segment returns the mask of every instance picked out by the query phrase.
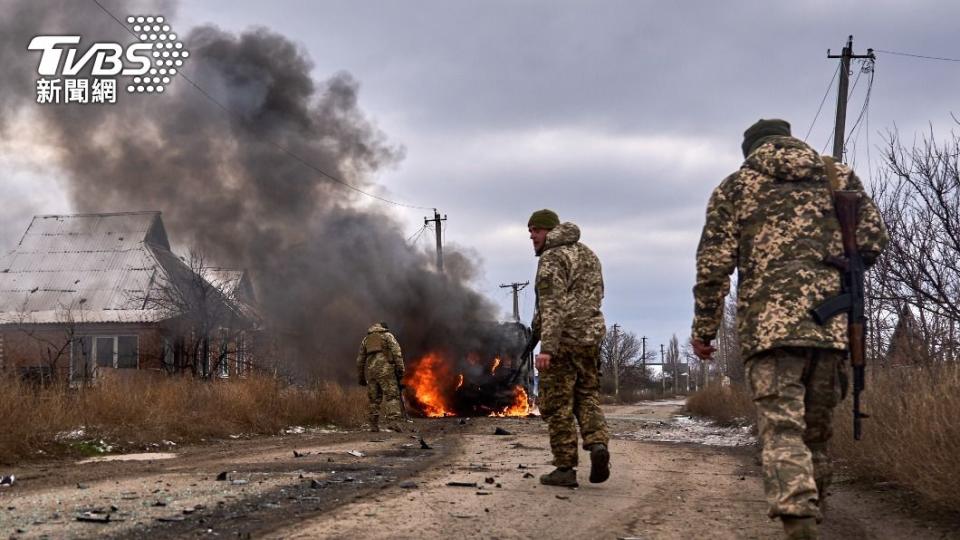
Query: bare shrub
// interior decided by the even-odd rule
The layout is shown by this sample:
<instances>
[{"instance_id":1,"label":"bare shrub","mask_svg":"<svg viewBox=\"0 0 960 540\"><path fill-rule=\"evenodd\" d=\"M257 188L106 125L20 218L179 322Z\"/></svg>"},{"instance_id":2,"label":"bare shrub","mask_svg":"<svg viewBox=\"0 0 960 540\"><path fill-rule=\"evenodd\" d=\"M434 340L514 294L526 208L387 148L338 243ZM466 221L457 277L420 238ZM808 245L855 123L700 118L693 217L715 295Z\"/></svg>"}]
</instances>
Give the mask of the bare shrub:
<instances>
[{"instance_id":1,"label":"bare shrub","mask_svg":"<svg viewBox=\"0 0 960 540\"><path fill-rule=\"evenodd\" d=\"M726 386L716 383L711 383L686 399L686 410L695 415L709 418L722 425L740 425L750 423L755 423L756 417L755 407L747 389L738 384Z\"/></svg>"},{"instance_id":2,"label":"bare shrub","mask_svg":"<svg viewBox=\"0 0 960 540\"><path fill-rule=\"evenodd\" d=\"M950 364L929 368L912 367L880 370L868 383L868 391L864 394L865 410L871 414L870 420L864 420L864 435L861 441L853 441L848 399L835 413L835 431L831 448L837 458L857 477L890 480L919 494L941 507L956 509L960 503L960 493L955 487L960 474L960 424L957 420L957 412L960 408L960 366Z\"/></svg>"},{"instance_id":3,"label":"bare shrub","mask_svg":"<svg viewBox=\"0 0 960 540\"><path fill-rule=\"evenodd\" d=\"M254 376L238 380L207 382L184 377L153 379L106 380L95 386L79 389L57 386L39 388L11 379L2 381L4 391L0 393L0 417L5 419L4 429L0 430L0 461L10 462L35 455L37 450L56 447L58 434L83 427L86 437L101 438L136 445L159 442L163 440L191 441L237 434L274 434L291 425L325 425L356 426L362 422L366 412L366 397L359 388L346 389L333 383L322 382L307 386L293 386L271 378Z\"/></svg>"}]
</instances>

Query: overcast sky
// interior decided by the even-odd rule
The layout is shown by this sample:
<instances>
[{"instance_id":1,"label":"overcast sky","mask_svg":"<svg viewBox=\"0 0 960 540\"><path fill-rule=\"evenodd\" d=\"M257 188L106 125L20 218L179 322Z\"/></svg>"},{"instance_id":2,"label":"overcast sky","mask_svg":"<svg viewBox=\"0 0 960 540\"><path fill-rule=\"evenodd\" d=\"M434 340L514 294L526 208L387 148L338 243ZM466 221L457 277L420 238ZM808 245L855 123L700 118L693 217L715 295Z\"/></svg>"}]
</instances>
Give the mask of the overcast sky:
<instances>
[{"instance_id":1,"label":"overcast sky","mask_svg":"<svg viewBox=\"0 0 960 540\"><path fill-rule=\"evenodd\" d=\"M300 44L313 60L318 81L340 71L350 72L360 83L360 107L406 155L396 166L377 175L386 196L448 214L445 242L473 250L484 262L476 286L509 312L510 297L498 284L533 279L536 265L525 224L531 210L548 207L577 224L605 267L607 321L648 337L654 349L675 333L685 340L691 319L695 251L707 198L721 179L739 166L742 131L759 117L781 117L793 123L795 135L805 136L838 63L825 57L828 47L838 54L849 34L855 35L855 52L873 49L960 59L960 4L949 2L719 2L559 1L259 2L209 0L182 3L173 19L179 29L209 22L231 32L264 25ZM877 165L884 134L895 126L907 141L931 127L942 137L955 127L950 112L959 112L960 62L934 61L878 52L871 105L857 137L856 168L865 179ZM67 212L71 207L53 172L35 151L25 155L10 140L0 147L0 164L6 172L0 198L20 200L23 210L0 216L3 245L8 247L23 233L29 214ZM824 148L834 120L835 85L808 140L819 149ZM852 92L848 127L857 119L868 84L864 74ZM394 210L412 235L422 226L424 210ZM522 294L521 315L527 322L532 312L533 293Z\"/></svg>"}]
</instances>

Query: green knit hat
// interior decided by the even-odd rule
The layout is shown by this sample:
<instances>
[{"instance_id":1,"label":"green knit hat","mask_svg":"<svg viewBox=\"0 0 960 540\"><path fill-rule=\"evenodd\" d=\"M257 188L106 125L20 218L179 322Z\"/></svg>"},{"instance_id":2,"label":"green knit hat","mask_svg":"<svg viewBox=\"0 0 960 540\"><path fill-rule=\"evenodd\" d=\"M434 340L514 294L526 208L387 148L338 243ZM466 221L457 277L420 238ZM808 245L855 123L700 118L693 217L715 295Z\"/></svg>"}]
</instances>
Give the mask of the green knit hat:
<instances>
[{"instance_id":1,"label":"green knit hat","mask_svg":"<svg viewBox=\"0 0 960 540\"><path fill-rule=\"evenodd\" d=\"M552 229L558 226L560 222L558 215L553 211L548 209L544 209L533 212L528 222L528 228Z\"/></svg>"},{"instance_id":2,"label":"green knit hat","mask_svg":"<svg viewBox=\"0 0 960 540\"><path fill-rule=\"evenodd\" d=\"M790 123L780 119L761 119L748 128L744 133L744 140L742 144L742 150L745 158L758 146L762 139L773 136L791 136Z\"/></svg>"}]
</instances>

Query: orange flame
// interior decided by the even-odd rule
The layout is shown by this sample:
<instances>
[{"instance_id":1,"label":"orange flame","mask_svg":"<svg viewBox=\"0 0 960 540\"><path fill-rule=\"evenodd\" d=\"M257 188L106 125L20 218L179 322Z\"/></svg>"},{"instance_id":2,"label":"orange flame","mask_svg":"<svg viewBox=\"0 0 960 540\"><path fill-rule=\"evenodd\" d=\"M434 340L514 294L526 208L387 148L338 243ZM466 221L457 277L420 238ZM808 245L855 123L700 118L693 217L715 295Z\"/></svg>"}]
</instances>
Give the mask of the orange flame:
<instances>
[{"instance_id":1,"label":"orange flame","mask_svg":"<svg viewBox=\"0 0 960 540\"><path fill-rule=\"evenodd\" d=\"M493 412L490 416L502 417L513 416L527 416L530 412L529 400L526 392L523 387L518 385L519 386L514 387L514 403L499 412Z\"/></svg>"},{"instance_id":2,"label":"orange flame","mask_svg":"<svg viewBox=\"0 0 960 540\"><path fill-rule=\"evenodd\" d=\"M446 397L442 387L442 381L453 379L449 375L449 367L437 353L430 353L420 359L411 371L409 379L405 381L407 386L411 388L425 415L431 417L454 416L454 412L448 408Z\"/></svg>"},{"instance_id":3,"label":"orange flame","mask_svg":"<svg viewBox=\"0 0 960 540\"><path fill-rule=\"evenodd\" d=\"M493 375L501 364L501 360L499 356L498 356L496 357L495 357L493 365L491 369L491 375Z\"/></svg>"}]
</instances>

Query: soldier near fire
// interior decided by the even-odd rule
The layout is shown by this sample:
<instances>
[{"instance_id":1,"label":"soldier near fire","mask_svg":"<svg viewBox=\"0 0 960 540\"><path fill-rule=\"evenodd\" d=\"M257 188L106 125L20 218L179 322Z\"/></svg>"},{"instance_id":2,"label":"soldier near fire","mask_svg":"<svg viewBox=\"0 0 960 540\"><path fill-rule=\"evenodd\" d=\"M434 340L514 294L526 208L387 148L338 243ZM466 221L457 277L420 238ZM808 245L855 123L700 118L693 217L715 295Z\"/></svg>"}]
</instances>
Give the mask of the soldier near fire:
<instances>
[{"instance_id":1,"label":"soldier near fire","mask_svg":"<svg viewBox=\"0 0 960 540\"><path fill-rule=\"evenodd\" d=\"M371 431L379 431L379 416L382 403L384 415L387 422L387 427L395 431L402 431L402 406L399 382L404 375L404 364L399 343L387 327L386 323L381 322L371 326L361 343L357 359L358 378L360 386L367 386L369 402L369 419Z\"/></svg>"},{"instance_id":2,"label":"soldier near fire","mask_svg":"<svg viewBox=\"0 0 960 540\"><path fill-rule=\"evenodd\" d=\"M817 523L822 519L823 501L832 473L826 445L832 434L832 411L847 391L847 328L841 316L819 325L810 311L841 291L840 272L824 261L843 252L840 224L834 212L833 192L838 189L863 192L863 185L850 168L822 158L808 144L790 136L790 125L782 120L761 120L746 130L742 147L746 162L718 186L711 196L697 253L697 277L694 289L695 311L691 342L697 355L705 361L712 354L732 271L738 270L737 327L748 379L758 413L763 462L764 485L771 518L781 518L787 539L818 538ZM876 205L863 193L855 239L866 265L872 264L887 245L887 233Z\"/></svg>"},{"instance_id":3,"label":"soldier near fire","mask_svg":"<svg viewBox=\"0 0 960 540\"><path fill-rule=\"evenodd\" d=\"M533 213L527 225L535 252L539 259L535 288L537 301L533 322L533 345L541 339L541 350L535 361L540 374L540 410L548 425L549 437L556 470L539 478L542 484L572 487L577 486L578 440L575 419L579 424L584 449L590 452L591 462L590 482L597 483L605 481L609 476L608 434L605 419L599 405L599 370L600 345L605 333L605 322L600 308L604 289L600 263L596 255L580 241L580 229L572 223L561 223L556 213L545 209Z\"/></svg>"}]
</instances>

